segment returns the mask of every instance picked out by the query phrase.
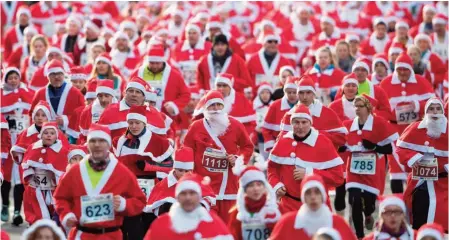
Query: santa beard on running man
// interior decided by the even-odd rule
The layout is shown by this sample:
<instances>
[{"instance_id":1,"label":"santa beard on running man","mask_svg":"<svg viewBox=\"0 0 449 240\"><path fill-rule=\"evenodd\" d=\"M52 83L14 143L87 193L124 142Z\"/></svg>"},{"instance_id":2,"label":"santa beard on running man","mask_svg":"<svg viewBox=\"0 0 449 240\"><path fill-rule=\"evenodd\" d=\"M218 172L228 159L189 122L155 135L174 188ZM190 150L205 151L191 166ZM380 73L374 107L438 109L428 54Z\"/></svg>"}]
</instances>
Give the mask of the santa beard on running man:
<instances>
[{"instance_id":1,"label":"santa beard on running man","mask_svg":"<svg viewBox=\"0 0 449 240\"><path fill-rule=\"evenodd\" d=\"M223 135L230 124L229 117L228 119L228 114L224 111L223 110L211 111L206 110L204 113L204 116L208 122L213 132L218 136L219 136Z\"/></svg>"},{"instance_id":2,"label":"santa beard on running man","mask_svg":"<svg viewBox=\"0 0 449 240\"><path fill-rule=\"evenodd\" d=\"M425 123L427 127L427 135L431 137L432 138L439 138L443 132L444 128L444 127L447 123L447 120L443 114L426 114L423 120ZM437 118L436 120L433 118Z\"/></svg>"}]
</instances>

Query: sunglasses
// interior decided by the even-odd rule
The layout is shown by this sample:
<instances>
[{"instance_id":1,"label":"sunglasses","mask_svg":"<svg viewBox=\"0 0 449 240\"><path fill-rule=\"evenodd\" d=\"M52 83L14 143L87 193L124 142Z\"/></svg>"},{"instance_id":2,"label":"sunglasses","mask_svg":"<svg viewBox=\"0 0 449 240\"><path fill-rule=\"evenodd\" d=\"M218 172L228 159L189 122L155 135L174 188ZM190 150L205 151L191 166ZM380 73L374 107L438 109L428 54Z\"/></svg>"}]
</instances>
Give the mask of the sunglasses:
<instances>
[{"instance_id":1,"label":"sunglasses","mask_svg":"<svg viewBox=\"0 0 449 240\"><path fill-rule=\"evenodd\" d=\"M273 43L277 44L279 42L275 40L268 40L267 43L272 44Z\"/></svg>"}]
</instances>

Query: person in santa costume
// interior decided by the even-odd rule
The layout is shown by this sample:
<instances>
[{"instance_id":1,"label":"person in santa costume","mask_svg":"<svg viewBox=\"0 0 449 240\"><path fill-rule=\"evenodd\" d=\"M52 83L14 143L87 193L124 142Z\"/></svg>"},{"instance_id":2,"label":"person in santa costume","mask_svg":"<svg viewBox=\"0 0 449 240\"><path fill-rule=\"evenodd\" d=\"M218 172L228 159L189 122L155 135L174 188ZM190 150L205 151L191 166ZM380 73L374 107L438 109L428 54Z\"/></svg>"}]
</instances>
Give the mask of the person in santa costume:
<instances>
[{"instance_id":1,"label":"person in santa costume","mask_svg":"<svg viewBox=\"0 0 449 240\"><path fill-rule=\"evenodd\" d=\"M46 51L49 46L49 42L45 36L39 34L34 36L31 40L30 45L30 51L29 56L26 57L21 65L21 72L23 77L22 82L29 84L32 78L33 74L47 62ZM32 89L35 91L36 89Z\"/></svg>"},{"instance_id":2,"label":"person in santa costume","mask_svg":"<svg viewBox=\"0 0 449 240\"><path fill-rule=\"evenodd\" d=\"M7 30L3 36L4 40L1 45L5 44L4 45L3 59L8 59L16 47L17 48L22 43L25 36L24 31L25 28L30 25L31 13L28 7L22 6L17 10L16 17L16 24L12 27Z\"/></svg>"},{"instance_id":3,"label":"person in santa costume","mask_svg":"<svg viewBox=\"0 0 449 240\"><path fill-rule=\"evenodd\" d=\"M195 165L194 172L211 178L211 186L217 196L217 202L218 214L226 223L228 220L228 212L235 203L238 186L238 182L237 177L232 174L230 166L233 166L238 156L242 155L246 164L253 153L253 145L247 133L244 125L237 120L229 116L225 109L225 104L223 96L219 91L211 90L205 96L205 101L202 110L204 117L193 122L190 127L184 140L184 145L193 149L195 157Z\"/></svg>"},{"instance_id":4,"label":"person in santa costume","mask_svg":"<svg viewBox=\"0 0 449 240\"><path fill-rule=\"evenodd\" d=\"M41 219L37 221L24 231L22 235L22 239L49 239L66 240L66 237L63 230L57 225L54 221L46 219ZM2 238L3 240L3 235Z\"/></svg>"},{"instance_id":5,"label":"person in santa costume","mask_svg":"<svg viewBox=\"0 0 449 240\"><path fill-rule=\"evenodd\" d=\"M338 155L332 142L324 135L319 133L312 125L312 116L308 108L304 105L300 105L289 115L292 126L292 130L280 136L269 156L268 169L268 181L273 187L280 200L279 206L282 213L298 210L301 204L299 186L306 173L314 173L322 176L326 183L326 187L333 187L340 186L343 182L343 161Z\"/></svg>"},{"instance_id":6,"label":"person in santa costume","mask_svg":"<svg viewBox=\"0 0 449 240\"><path fill-rule=\"evenodd\" d=\"M383 191L385 180L385 165L384 158L379 155L392 154L392 143L399 138L395 128L388 123L384 118L373 114L373 109L378 105L378 101L366 95L362 95L355 98L353 103L357 117L352 120L348 120L343 123L349 131L344 149L351 153L348 157L346 168L346 189L349 194L349 202L352 207L352 217L358 238L364 238L363 223L363 212L365 216L365 226L369 231L373 228L374 220L371 215L375 209L376 196L380 195Z\"/></svg>"},{"instance_id":7,"label":"person in santa costume","mask_svg":"<svg viewBox=\"0 0 449 240\"><path fill-rule=\"evenodd\" d=\"M294 67L294 63L283 56L281 54L279 51L279 46L281 39L278 34L271 30L266 30L262 33L263 35L263 41L262 39L263 47L259 51L251 56L247 61L246 66L249 72L251 79L251 85L254 88L259 86L261 82L265 81L271 83L273 87L278 86L279 76L279 71L282 66L290 65L290 66Z\"/></svg>"},{"instance_id":8,"label":"person in santa costume","mask_svg":"<svg viewBox=\"0 0 449 240\"><path fill-rule=\"evenodd\" d=\"M345 76L342 82L341 91L342 97L335 100L328 107L335 112L341 121L350 120L354 119L356 116L355 109L353 105L354 100L358 93L359 83L354 73Z\"/></svg>"},{"instance_id":9,"label":"person in santa costume","mask_svg":"<svg viewBox=\"0 0 449 240\"><path fill-rule=\"evenodd\" d=\"M121 99L126 87L127 82L124 78L120 73L115 70L117 69L114 65L111 56L105 52L96 57L95 60L92 71L90 75L91 79L89 81L96 79L96 81L101 81L104 79L109 79L114 81L114 88L115 92L114 96L118 99Z\"/></svg>"},{"instance_id":10,"label":"person in santa costume","mask_svg":"<svg viewBox=\"0 0 449 240\"><path fill-rule=\"evenodd\" d=\"M76 88L84 95L86 94L87 88L86 90L86 85L88 78L88 76L86 72L84 67L80 66L75 66L70 69L70 78L72 85Z\"/></svg>"},{"instance_id":11,"label":"person in santa costume","mask_svg":"<svg viewBox=\"0 0 449 240\"><path fill-rule=\"evenodd\" d=\"M395 34L393 38L389 40L387 44L385 46L384 53L388 53L389 48L393 46L396 42L397 43L405 49L409 46L413 44L413 39L409 34L409 28L410 28L408 23L404 21L397 21L395 25Z\"/></svg>"},{"instance_id":12,"label":"person in santa costume","mask_svg":"<svg viewBox=\"0 0 449 240\"><path fill-rule=\"evenodd\" d=\"M394 73L382 80L380 87L387 93L392 111L390 122L396 127L399 134L401 134L407 126L421 118L424 114L424 107L427 100L435 95L432 86L427 80L420 76L415 74L412 67L412 59L403 52L396 60ZM388 162L393 193L403 192L403 181L407 178L404 167L399 161L395 155L391 155Z\"/></svg>"},{"instance_id":13,"label":"person in santa costume","mask_svg":"<svg viewBox=\"0 0 449 240\"><path fill-rule=\"evenodd\" d=\"M64 172L68 172L69 169L75 165L80 163L83 158L88 154L88 151L87 146L83 145L70 145L69 148L67 159L68 159L68 163L66 167L66 171Z\"/></svg>"},{"instance_id":14,"label":"person in santa costume","mask_svg":"<svg viewBox=\"0 0 449 240\"><path fill-rule=\"evenodd\" d=\"M266 179L264 172L263 174L265 163L259 168L255 166L243 166L241 162L234 165L233 172L239 176L239 185L240 185L237 196L237 205L230 210L230 216L227 225L235 240L248 239L268 239L273 228L276 222L280 219L281 215L276 202L276 195L271 186Z\"/></svg>"},{"instance_id":15,"label":"person in santa costume","mask_svg":"<svg viewBox=\"0 0 449 240\"><path fill-rule=\"evenodd\" d=\"M192 85L194 86L190 86L191 98L189 102L183 110L174 120L176 124L177 128L177 135L179 136L177 139L176 146L178 146L182 145L188 128L193 121L193 115L194 111L198 104L202 96L202 92L200 90L197 86L198 85Z\"/></svg>"},{"instance_id":16,"label":"person in santa costume","mask_svg":"<svg viewBox=\"0 0 449 240\"><path fill-rule=\"evenodd\" d=\"M264 121L267 114L269 110L270 106L273 102L271 98L273 92L273 88L270 83L266 82L262 82L258 89L257 95L253 101L253 109L256 114L256 128L255 130L257 134L255 134L252 140L257 146L258 152L266 159L268 156L268 152L264 150L264 138L262 132L262 128L264 125Z\"/></svg>"},{"instance_id":17,"label":"person in santa costume","mask_svg":"<svg viewBox=\"0 0 449 240\"><path fill-rule=\"evenodd\" d=\"M30 7L31 19L32 23L36 25L41 28L44 34L49 37L53 36L56 32L55 23L58 22L62 22L69 17L68 11L61 3L53 2L40 2L39 4L35 4Z\"/></svg>"},{"instance_id":18,"label":"person in santa costume","mask_svg":"<svg viewBox=\"0 0 449 240\"><path fill-rule=\"evenodd\" d=\"M323 178L316 174L305 176L301 183L299 192L302 204L298 211L297 210L284 214L275 226L271 234L270 239L276 239L285 240L290 239L294 236L299 239L312 239L313 235L321 228L325 227L332 228L338 232L342 239L354 240L357 239L350 227L343 218L337 215L333 214L326 204L328 197L325 184Z\"/></svg>"},{"instance_id":19,"label":"person in santa costume","mask_svg":"<svg viewBox=\"0 0 449 240\"><path fill-rule=\"evenodd\" d=\"M426 223L418 230L416 236L416 240L443 240L445 235L444 236L444 231L441 225L434 223Z\"/></svg>"},{"instance_id":20,"label":"person in santa costume","mask_svg":"<svg viewBox=\"0 0 449 240\"><path fill-rule=\"evenodd\" d=\"M394 194L392 195L382 196L379 206L379 219L377 223L376 229L364 238L364 240L387 239L398 239L411 240L415 239L416 233L409 225L406 217L407 209L401 194Z\"/></svg>"},{"instance_id":21,"label":"person in santa costume","mask_svg":"<svg viewBox=\"0 0 449 240\"><path fill-rule=\"evenodd\" d=\"M1 3L0 14L1 18L0 19L2 23L2 27L0 28L0 32L3 37L8 28L12 27L17 20L17 14L19 10L20 9L26 7L27 4L24 2L3 2ZM2 46L3 44L3 39L2 41Z\"/></svg>"},{"instance_id":22,"label":"person in santa costume","mask_svg":"<svg viewBox=\"0 0 449 240\"><path fill-rule=\"evenodd\" d=\"M421 53L422 53L418 46L412 45L407 48L407 54L412 58L413 66L414 73L420 75L427 79L434 89L438 89L438 86L442 84L440 83L435 83L435 75L429 71L430 69L430 63L424 59L422 57ZM435 91L436 93L439 91Z\"/></svg>"},{"instance_id":23,"label":"person in santa costume","mask_svg":"<svg viewBox=\"0 0 449 240\"><path fill-rule=\"evenodd\" d=\"M436 98L430 98L425 105L425 115L422 121L418 121L411 124L402 134L400 138L397 142L398 147L396 153L408 173L406 190L404 194L406 203L409 209L410 219L414 229L417 229L426 223L430 223L434 222L443 226L446 232L448 227L448 212L447 208L448 204L446 197L448 193L447 180L448 167L447 120L442 102Z\"/></svg>"},{"instance_id":24,"label":"person in santa costume","mask_svg":"<svg viewBox=\"0 0 449 240\"><path fill-rule=\"evenodd\" d=\"M245 127L246 131L249 136L252 136L254 133L256 125L256 116L255 112L251 106L251 104L246 98L243 93L237 92L233 87L234 83L234 79L233 75L225 73L220 73L215 79L215 89L219 91L223 95L224 99L224 111L230 116L242 123Z\"/></svg>"},{"instance_id":25,"label":"person in santa costume","mask_svg":"<svg viewBox=\"0 0 449 240\"><path fill-rule=\"evenodd\" d=\"M207 184L200 175L188 173L178 180L175 189L176 202L173 204L168 213L159 217L153 222L144 239L146 240L155 239L218 239L229 240L233 238L222 219L218 215L213 212L209 212L201 206L202 193L203 185Z\"/></svg>"},{"instance_id":26,"label":"person in santa costume","mask_svg":"<svg viewBox=\"0 0 449 240\"><path fill-rule=\"evenodd\" d=\"M134 71L131 76L136 76L141 78L155 88L158 96L157 103L157 108L170 116L177 116L182 109L183 109L190 99L190 92L179 71L175 70L168 64L167 60L164 56L164 53L162 48L158 46L153 46L149 49L146 61L148 61Z\"/></svg>"},{"instance_id":27,"label":"person in santa costume","mask_svg":"<svg viewBox=\"0 0 449 240\"><path fill-rule=\"evenodd\" d=\"M100 35L101 28L103 27L103 22L101 19L97 19L93 18L95 19L90 19L85 21L83 31L86 34L78 40L74 47L73 53L74 59L74 64L83 66L87 63L88 59L88 52L95 42L99 41L105 43L105 41Z\"/></svg>"},{"instance_id":28,"label":"person in santa costume","mask_svg":"<svg viewBox=\"0 0 449 240\"><path fill-rule=\"evenodd\" d=\"M373 19L373 26L374 30L369 37L363 40L360 44L360 52L364 57L371 58L376 54L385 52L385 45L389 42L390 38L387 33L387 24L385 19L381 17L377 17Z\"/></svg>"},{"instance_id":29,"label":"person in santa costume","mask_svg":"<svg viewBox=\"0 0 449 240\"><path fill-rule=\"evenodd\" d=\"M137 48L133 47L132 43L126 33L122 31L117 31L114 35L109 41L109 45L111 48L110 55L112 60L112 64L118 68L119 68L123 76L127 79L136 66L140 61L140 55Z\"/></svg>"},{"instance_id":30,"label":"person in santa costume","mask_svg":"<svg viewBox=\"0 0 449 240\"><path fill-rule=\"evenodd\" d=\"M395 69L395 64L396 60L399 56L399 55L407 50L401 43L394 43L388 50L388 59L390 67L390 69Z\"/></svg>"},{"instance_id":31,"label":"person in santa costume","mask_svg":"<svg viewBox=\"0 0 449 240\"><path fill-rule=\"evenodd\" d=\"M346 75L343 71L338 68L338 63L335 62L331 50L327 47L320 47L316 52L316 63L303 74L305 75L309 75L312 79L314 83L314 86L317 92L317 96L325 106L329 105L329 104L333 99L337 91L341 84L342 79Z\"/></svg>"},{"instance_id":32,"label":"person in santa costume","mask_svg":"<svg viewBox=\"0 0 449 240\"><path fill-rule=\"evenodd\" d=\"M422 10L422 22L414 26L410 29L410 34L413 38L414 37L418 34L424 34L428 35L432 34L433 30L433 26L432 21L433 17L437 14L437 11L433 4L425 4Z\"/></svg>"},{"instance_id":33,"label":"person in santa costume","mask_svg":"<svg viewBox=\"0 0 449 240\"><path fill-rule=\"evenodd\" d=\"M201 57L197 67L196 77L198 86L200 89L207 90L213 89L215 78L218 74L223 73L232 74L236 80L234 88L241 93L247 87L252 87L251 80L248 70L245 66L245 61L238 55L235 52L231 51L228 38L223 34L219 34L214 36L212 43L213 45L211 52Z\"/></svg>"},{"instance_id":34,"label":"person in santa costume","mask_svg":"<svg viewBox=\"0 0 449 240\"><path fill-rule=\"evenodd\" d=\"M374 55L372 59L371 72L370 81L371 79L372 84L376 85L380 84L380 82L390 74L391 74L390 66L387 55L382 52Z\"/></svg>"},{"instance_id":35,"label":"person in santa costume","mask_svg":"<svg viewBox=\"0 0 449 240\"><path fill-rule=\"evenodd\" d=\"M111 140L110 131L107 126L95 124L92 124L87 137L87 142L89 153L79 164L73 166L64 176L59 183L59 185L54 194L56 209L63 227L69 229L68 239L90 239L95 238L118 239L122 239L122 233L119 228L123 223L124 216L134 216L141 213L146 201L145 196L139 186L135 177L129 169L118 161L113 154L109 152L111 145Z\"/></svg>"},{"instance_id":36,"label":"person in santa costume","mask_svg":"<svg viewBox=\"0 0 449 240\"><path fill-rule=\"evenodd\" d=\"M65 79L66 72L61 61L55 59L45 65L45 73L49 83L46 87L39 89L34 96L31 106L31 113L39 101L46 101L51 104L50 110L53 116L56 116L56 122L62 130L66 130L69 123L69 118L75 109L81 106L84 106L84 98L81 92L69 83L65 82L64 77Z\"/></svg>"},{"instance_id":37,"label":"person in santa costume","mask_svg":"<svg viewBox=\"0 0 449 240\"><path fill-rule=\"evenodd\" d=\"M21 165L23 173L23 179L25 187L24 196L24 206L25 218L28 223L32 224L36 221L43 218L47 219L51 219L54 214L54 203L52 195L58 183L60 177L65 170L67 163L67 156L68 150L58 138L58 127L56 123L47 122L42 125L40 136L40 140L29 146L26 151Z\"/></svg>"},{"instance_id":38,"label":"person in santa costume","mask_svg":"<svg viewBox=\"0 0 449 240\"><path fill-rule=\"evenodd\" d=\"M21 69L25 59L27 57L30 55L30 46L32 38L36 35L39 34L37 29L33 26L28 26L24 29L23 34L24 36L20 43L11 53L8 58L3 60L4 61L6 60L7 65L12 67L16 67L20 69Z\"/></svg>"},{"instance_id":39,"label":"person in santa costume","mask_svg":"<svg viewBox=\"0 0 449 240\"><path fill-rule=\"evenodd\" d=\"M346 73L350 73L353 65L356 60L351 54L350 51L349 41L341 40L339 40L335 45L336 59L338 63L338 67ZM348 35L345 37L348 38Z\"/></svg>"},{"instance_id":40,"label":"person in santa costume","mask_svg":"<svg viewBox=\"0 0 449 240\"><path fill-rule=\"evenodd\" d=\"M126 33L126 34L128 37L130 46L132 46L132 48L136 48L139 43L141 40L139 36L139 31L136 22L132 19L126 19L120 23L119 28L119 32L121 32ZM112 46L110 43L109 45L112 47Z\"/></svg>"},{"instance_id":41,"label":"person in santa costume","mask_svg":"<svg viewBox=\"0 0 449 240\"><path fill-rule=\"evenodd\" d=\"M297 82L301 78L289 76L283 86L285 92L284 96L280 99L275 100L270 106L265 116L264 121L262 127L262 133L264 140L264 151L268 152L272 149L279 134L281 130L281 122L285 114L289 111L295 106L298 101L297 88L298 90Z\"/></svg>"},{"instance_id":42,"label":"person in santa costume","mask_svg":"<svg viewBox=\"0 0 449 240\"><path fill-rule=\"evenodd\" d=\"M79 16L76 14L72 14L66 19L65 23L65 27L67 31L67 33L65 33L59 37L54 42L55 45L65 52L69 53L73 53L74 51L75 45L79 43L78 42L81 37L81 33L83 22L84 24L84 19Z\"/></svg>"},{"instance_id":43,"label":"person in santa costume","mask_svg":"<svg viewBox=\"0 0 449 240\"><path fill-rule=\"evenodd\" d=\"M433 42L432 47L432 51L435 53L447 64L448 60L448 49L449 37L449 33L447 29L448 23L448 16L443 14L438 14L433 17L432 21L434 32L431 36L432 36Z\"/></svg>"},{"instance_id":44,"label":"person in santa costume","mask_svg":"<svg viewBox=\"0 0 449 240\"><path fill-rule=\"evenodd\" d=\"M197 72L197 68L199 61L202 56L206 55L211 51L212 45L209 41L205 41L201 36L201 30L197 23L191 22L186 25L185 30L186 39L183 41L178 43L174 48L171 55L171 59L172 64L180 70L187 85L195 85L197 82L196 78Z\"/></svg>"},{"instance_id":45,"label":"person in santa costume","mask_svg":"<svg viewBox=\"0 0 449 240\"><path fill-rule=\"evenodd\" d=\"M297 70L289 65L284 65L286 66L282 66L279 71L279 83L278 85L273 88L275 88L272 96L272 100L274 101L280 99L284 96L284 86L289 76L296 76L301 74L296 72L298 71Z\"/></svg>"},{"instance_id":46,"label":"person in santa costume","mask_svg":"<svg viewBox=\"0 0 449 240\"><path fill-rule=\"evenodd\" d=\"M345 39L345 36L336 25L336 21L331 17L327 15L323 15L320 19L321 32L313 38L308 54L310 56L316 55L316 51L323 46L328 47L334 51L336 42L341 39Z\"/></svg>"},{"instance_id":47,"label":"person in santa costume","mask_svg":"<svg viewBox=\"0 0 449 240\"><path fill-rule=\"evenodd\" d=\"M97 41L93 42L88 51L87 54L88 60L87 58L87 63L83 66L86 70L86 72L91 73L96 64L95 63L96 58L101 55L101 54L106 53L107 48L106 50L105 43L102 41ZM115 66L111 64L112 66L113 71L112 72L118 75L120 75L120 70ZM109 55L105 55L103 56L107 56L111 57ZM104 71L105 75L106 71Z\"/></svg>"}]
</instances>

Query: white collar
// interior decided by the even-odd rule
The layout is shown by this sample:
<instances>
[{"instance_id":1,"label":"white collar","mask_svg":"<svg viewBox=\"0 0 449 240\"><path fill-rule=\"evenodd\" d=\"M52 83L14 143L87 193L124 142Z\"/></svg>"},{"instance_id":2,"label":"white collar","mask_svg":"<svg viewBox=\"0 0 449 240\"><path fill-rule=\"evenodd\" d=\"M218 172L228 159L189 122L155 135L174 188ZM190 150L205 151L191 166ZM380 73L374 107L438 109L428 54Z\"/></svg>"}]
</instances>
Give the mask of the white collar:
<instances>
[{"instance_id":1,"label":"white collar","mask_svg":"<svg viewBox=\"0 0 449 240\"><path fill-rule=\"evenodd\" d=\"M168 175L167 178L167 182L168 188L169 188L173 186L176 184L177 184L178 181L174 175L174 170L171 170Z\"/></svg>"},{"instance_id":2,"label":"white collar","mask_svg":"<svg viewBox=\"0 0 449 240\"><path fill-rule=\"evenodd\" d=\"M315 128L311 127L311 132L309 136L303 141L302 142L310 146L314 147L316 143L319 133ZM294 139L293 132L294 131L289 131L282 137L287 138Z\"/></svg>"},{"instance_id":3,"label":"white collar","mask_svg":"<svg viewBox=\"0 0 449 240\"><path fill-rule=\"evenodd\" d=\"M313 67L309 70L309 74L321 74L325 75L330 76L332 75L335 68L327 69L323 71L321 71L321 73L314 67Z\"/></svg>"},{"instance_id":4,"label":"white collar","mask_svg":"<svg viewBox=\"0 0 449 240\"><path fill-rule=\"evenodd\" d=\"M61 140L57 139L56 141L57 142L53 144L48 148L50 148L57 153L59 153L59 152L62 148L62 144ZM33 144L32 149L36 149L45 147L43 145L43 144L42 140L39 140Z\"/></svg>"},{"instance_id":5,"label":"white collar","mask_svg":"<svg viewBox=\"0 0 449 240\"><path fill-rule=\"evenodd\" d=\"M392 79L391 83L394 84L400 84L401 82L398 77L397 71L396 73L395 71L392 75ZM408 83L417 83L417 81L414 73L412 72L407 82Z\"/></svg>"},{"instance_id":6,"label":"white collar","mask_svg":"<svg viewBox=\"0 0 449 240\"><path fill-rule=\"evenodd\" d=\"M125 99L124 99L120 101L119 106L119 111L123 111L131 109L129 108L131 107L127 105L125 101Z\"/></svg>"},{"instance_id":7,"label":"white collar","mask_svg":"<svg viewBox=\"0 0 449 240\"><path fill-rule=\"evenodd\" d=\"M321 102L318 99L314 99L314 102L310 105L308 107L311 114L311 115L316 117L320 117L322 110L323 106Z\"/></svg>"},{"instance_id":8,"label":"white collar","mask_svg":"<svg viewBox=\"0 0 449 240\"><path fill-rule=\"evenodd\" d=\"M292 109L292 108L289 103L287 98L286 95L284 95L281 100L281 111L288 110Z\"/></svg>"},{"instance_id":9,"label":"white collar","mask_svg":"<svg viewBox=\"0 0 449 240\"><path fill-rule=\"evenodd\" d=\"M372 114L370 114L367 119L363 126L362 130L368 131L372 131L373 129L373 118ZM350 129L350 132L361 130L359 128L359 121L358 123L359 118L358 116L354 118Z\"/></svg>"},{"instance_id":10,"label":"white collar","mask_svg":"<svg viewBox=\"0 0 449 240\"><path fill-rule=\"evenodd\" d=\"M11 91L8 91L3 88L3 85L2 87L3 91L3 95L5 96L10 94L14 92L16 90L23 89L28 92L28 89L27 89L25 84L22 81L19 85L19 87Z\"/></svg>"},{"instance_id":11,"label":"white collar","mask_svg":"<svg viewBox=\"0 0 449 240\"><path fill-rule=\"evenodd\" d=\"M200 37L200 38L196 44L195 44L194 48L191 48L191 44L190 46L188 39L184 40L181 50L182 51L186 51L191 49L204 50L205 41L204 39Z\"/></svg>"},{"instance_id":12,"label":"white collar","mask_svg":"<svg viewBox=\"0 0 449 240\"><path fill-rule=\"evenodd\" d=\"M427 120L426 122L424 118L419 124L418 127L418 129L425 129L423 128L427 129ZM446 133L447 127L447 122L448 124L447 118L443 118L445 119L443 126L442 133Z\"/></svg>"},{"instance_id":13,"label":"white collar","mask_svg":"<svg viewBox=\"0 0 449 240\"><path fill-rule=\"evenodd\" d=\"M294 229L304 229L308 234L313 235L313 234L306 230L309 228L313 228L328 227L332 228L333 224L333 217L332 213L326 205L327 204L323 203L320 209L319 209L315 212L311 211L306 204L303 204L298 211L295 218L294 225ZM321 226L310 226L308 225L312 223L310 222L314 222L319 224ZM314 215L321 215L320 219L314 219Z\"/></svg>"},{"instance_id":14,"label":"white collar","mask_svg":"<svg viewBox=\"0 0 449 240\"><path fill-rule=\"evenodd\" d=\"M26 136L28 137L35 134L39 134L39 132L38 132L35 124L32 124L27 130L27 134Z\"/></svg>"},{"instance_id":15,"label":"white collar","mask_svg":"<svg viewBox=\"0 0 449 240\"><path fill-rule=\"evenodd\" d=\"M199 225L202 221L207 222L212 222L213 220L211 216L208 211L204 208L202 206L198 205L196 209L191 212L185 212L180 205L179 202L175 202L170 209L168 213L171 221L171 229L177 233L185 233L196 230Z\"/></svg>"}]
</instances>

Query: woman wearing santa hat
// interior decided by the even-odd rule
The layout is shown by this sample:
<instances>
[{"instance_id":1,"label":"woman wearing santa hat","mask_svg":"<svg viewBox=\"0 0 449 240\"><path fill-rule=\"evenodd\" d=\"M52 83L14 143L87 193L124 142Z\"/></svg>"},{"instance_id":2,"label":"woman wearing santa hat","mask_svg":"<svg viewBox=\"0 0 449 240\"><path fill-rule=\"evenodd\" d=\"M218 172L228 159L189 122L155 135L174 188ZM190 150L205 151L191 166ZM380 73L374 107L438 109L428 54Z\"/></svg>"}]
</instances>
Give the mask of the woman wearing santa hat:
<instances>
[{"instance_id":1,"label":"woman wearing santa hat","mask_svg":"<svg viewBox=\"0 0 449 240\"><path fill-rule=\"evenodd\" d=\"M86 88L86 84L88 79L88 75L86 72L84 67L80 66L75 66L70 69L70 78L72 85L78 89L83 95L85 95L87 90Z\"/></svg>"},{"instance_id":2,"label":"woman wearing santa hat","mask_svg":"<svg viewBox=\"0 0 449 240\"><path fill-rule=\"evenodd\" d=\"M12 66L16 67L20 69L24 63L25 58L29 56L30 54L31 40L32 40L34 36L38 34L38 30L33 26L27 26L24 30L24 37L21 41L19 46L14 49L13 50L11 54L8 58L4 57L4 59L7 62L8 66Z\"/></svg>"},{"instance_id":3,"label":"woman wearing santa hat","mask_svg":"<svg viewBox=\"0 0 449 240\"><path fill-rule=\"evenodd\" d=\"M120 74L115 72L113 66L111 58L108 53L101 53L95 60L93 68L90 77L92 82L92 79L97 79L98 82L104 79L109 79L114 81L114 89L116 92L114 96L118 99L122 99L122 94L125 90L126 86L126 81Z\"/></svg>"},{"instance_id":4,"label":"woman wearing santa hat","mask_svg":"<svg viewBox=\"0 0 449 240\"><path fill-rule=\"evenodd\" d=\"M407 221L406 216L406 208L405 204L403 200L402 194L395 194L391 195L383 196L379 205L379 219L377 223L376 229L363 239L365 240L388 239L393 239L414 240L416 235L415 231L410 227Z\"/></svg>"},{"instance_id":5,"label":"woman wearing santa hat","mask_svg":"<svg viewBox=\"0 0 449 240\"><path fill-rule=\"evenodd\" d=\"M279 83L276 87L275 85L276 88L273 93L272 98L273 101L280 99L284 96L284 86L287 81L288 76L289 77L292 77L298 75L297 72L292 66L288 65L285 65L281 67L279 71Z\"/></svg>"},{"instance_id":6,"label":"woman wearing santa hat","mask_svg":"<svg viewBox=\"0 0 449 240\"><path fill-rule=\"evenodd\" d=\"M32 224L36 221L43 218L47 219L51 219L54 214L55 209L52 194L56 187L60 177L66 169L68 150L58 138L58 128L56 123L47 122L42 125L42 129L40 135L40 140L34 143L27 148L22 164L23 174L23 178L25 186L24 199L24 208L26 221Z\"/></svg>"},{"instance_id":7,"label":"woman wearing santa hat","mask_svg":"<svg viewBox=\"0 0 449 240\"><path fill-rule=\"evenodd\" d=\"M356 231L357 237L364 238L363 223L363 212L365 216L365 227L370 231L374 223L374 219L371 215L375 209L376 196L381 195L385 184L385 163L384 158L379 154L392 154L392 143L399 138L395 128L390 125L386 120L381 117L372 114L377 102L376 100L366 95L355 97L354 104L357 117L352 120L345 121L344 124L348 131L347 141L343 149L350 153L347 163L347 167L346 188L349 194L349 202L352 207L352 217Z\"/></svg>"},{"instance_id":8,"label":"woman wearing santa hat","mask_svg":"<svg viewBox=\"0 0 449 240\"><path fill-rule=\"evenodd\" d=\"M46 54L47 49L49 46L49 42L45 36L39 34L34 36L31 40L30 45L30 55L24 59L22 66L21 71L23 78L22 82L26 83L30 82L33 75L38 69L44 66L47 61Z\"/></svg>"},{"instance_id":9,"label":"woman wearing santa hat","mask_svg":"<svg viewBox=\"0 0 449 240\"><path fill-rule=\"evenodd\" d=\"M281 215L276 202L276 195L271 186L266 179L264 172L266 165L264 162L260 163L258 167L254 166L244 167L242 159L238 159L233 169L234 174L239 175L239 180L240 186L237 195L237 205L231 209L228 223L228 227L235 240L246 239L268 239L275 224L279 219Z\"/></svg>"},{"instance_id":10,"label":"woman wearing santa hat","mask_svg":"<svg viewBox=\"0 0 449 240\"><path fill-rule=\"evenodd\" d=\"M254 134L252 140L254 143L258 143L259 152L265 160L268 156L268 152L264 150L264 139L262 133L262 128L264 124L265 115L266 116L270 106L274 102L270 99L273 93L273 89L270 83L266 82L262 82L257 90L257 95L255 99L254 97L253 104L253 109L256 114L256 126L255 130L257 134Z\"/></svg>"},{"instance_id":11,"label":"woman wearing santa hat","mask_svg":"<svg viewBox=\"0 0 449 240\"><path fill-rule=\"evenodd\" d=\"M378 53L373 56L372 60L371 71L372 69L371 80L372 84L376 85L380 84L381 81L390 74L391 74L390 65L388 61L388 57L382 52L383 53Z\"/></svg>"},{"instance_id":12,"label":"woman wearing santa hat","mask_svg":"<svg viewBox=\"0 0 449 240\"><path fill-rule=\"evenodd\" d=\"M344 219L337 215L333 214L326 204L328 196L323 180L319 175L313 174L304 178L300 185L302 206L296 211L289 212L282 216L275 226L271 234L270 239L283 240L292 239L293 235L295 239L312 239L312 236L321 228L325 227L335 229L341 237L341 239L350 240L355 240L356 237L351 229Z\"/></svg>"}]
</instances>

